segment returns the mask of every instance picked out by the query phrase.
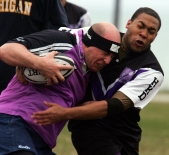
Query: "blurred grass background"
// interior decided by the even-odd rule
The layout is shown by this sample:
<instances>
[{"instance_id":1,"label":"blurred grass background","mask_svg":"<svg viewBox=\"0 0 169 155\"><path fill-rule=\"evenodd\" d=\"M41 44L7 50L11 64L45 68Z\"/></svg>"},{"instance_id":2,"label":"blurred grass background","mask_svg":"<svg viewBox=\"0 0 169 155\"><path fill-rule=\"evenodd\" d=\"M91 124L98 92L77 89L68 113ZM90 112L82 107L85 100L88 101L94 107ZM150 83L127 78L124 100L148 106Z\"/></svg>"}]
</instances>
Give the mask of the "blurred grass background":
<instances>
[{"instance_id":1,"label":"blurred grass background","mask_svg":"<svg viewBox=\"0 0 169 155\"><path fill-rule=\"evenodd\" d=\"M140 145L140 155L169 155L169 113L168 115L169 107L169 100L168 103L154 103L152 102L147 105L141 112L141 119L140 123L139 123L143 131L142 132L142 139ZM70 133L70 131L69 133L66 125L65 127L59 136L57 142L57 146L52 150L59 155L77 155L77 154L71 142Z\"/></svg>"}]
</instances>

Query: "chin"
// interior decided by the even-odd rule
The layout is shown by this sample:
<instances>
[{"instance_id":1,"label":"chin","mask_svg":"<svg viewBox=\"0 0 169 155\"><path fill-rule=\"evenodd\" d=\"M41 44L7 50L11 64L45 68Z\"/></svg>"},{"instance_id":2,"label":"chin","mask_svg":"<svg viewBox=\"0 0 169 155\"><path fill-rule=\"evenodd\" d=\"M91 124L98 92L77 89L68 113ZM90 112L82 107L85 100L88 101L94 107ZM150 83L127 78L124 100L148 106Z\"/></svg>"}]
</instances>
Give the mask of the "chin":
<instances>
[{"instance_id":1,"label":"chin","mask_svg":"<svg viewBox=\"0 0 169 155\"><path fill-rule=\"evenodd\" d=\"M140 48L134 48L130 50L132 53L139 53L145 50L142 49Z\"/></svg>"},{"instance_id":2,"label":"chin","mask_svg":"<svg viewBox=\"0 0 169 155\"><path fill-rule=\"evenodd\" d=\"M93 71L91 72L97 72L101 70L93 68L89 70Z\"/></svg>"},{"instance_id":3,"label":"chin","mask_svg":"<svg viewBox=\"0 0 169 155\"><path fill-rule=\"evenodd\" d=\"M102 69L96 69L95 72L98 72Z\"/></svg>"}]
</instances>

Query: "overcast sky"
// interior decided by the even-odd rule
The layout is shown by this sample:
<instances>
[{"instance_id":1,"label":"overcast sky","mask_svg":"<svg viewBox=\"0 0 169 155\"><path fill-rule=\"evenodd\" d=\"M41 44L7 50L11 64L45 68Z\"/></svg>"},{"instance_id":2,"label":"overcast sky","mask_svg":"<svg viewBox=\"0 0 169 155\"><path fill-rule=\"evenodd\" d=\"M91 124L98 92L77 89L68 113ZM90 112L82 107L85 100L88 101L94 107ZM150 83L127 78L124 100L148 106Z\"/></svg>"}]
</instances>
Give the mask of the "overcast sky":
<instances>
[{"instance_id":1,"label":"overcast sky","mask_svg":"<svg viewBox=\"0 0 169 155\"><path fill-rule=\"evenodd\" d=\"M120 27L118 27L121 32L125 32L126 31L125 26L127 22L131 17L132 15L138 8L143 7L149 7L155 10L160 15L162 22L162 26L155 41L152 44L152 49L154 53L158 59L164 71L165 75L164 83L163 84L161 89L164 90L169 90L169 73L168 69L169 65L169 48L167 48L169 44L169 0L134 0L119 0L121 5L120 6L119 26ZM92 23L103 21L112 22L113 24L114 20L114 16L115 2L117 0L68 0L68 1L83 7L87 9L88 10L90 14L92 19Z\"/></svg>"}]
</instances>

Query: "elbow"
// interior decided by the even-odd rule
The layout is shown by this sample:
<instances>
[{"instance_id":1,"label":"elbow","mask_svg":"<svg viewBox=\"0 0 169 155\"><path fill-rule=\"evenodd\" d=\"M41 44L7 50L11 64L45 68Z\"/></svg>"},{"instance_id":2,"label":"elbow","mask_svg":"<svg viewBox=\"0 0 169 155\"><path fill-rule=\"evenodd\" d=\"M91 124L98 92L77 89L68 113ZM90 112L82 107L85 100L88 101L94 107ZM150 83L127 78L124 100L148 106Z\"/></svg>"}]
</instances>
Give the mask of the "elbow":
<instances>
[{"instance_id":1,"label":"elbow","mask_svg":"<svg viewBox=\"0 0 169 155\"><path fill-rule=\"evenodd\" d=\"M3 54L4 56L3 52L3 48L1 47L0 47L0 60L3 60Z\"/></svg>"},{"instance_id":2,"label":"elbow","mask_svg":"<svg viewBox=\"0 0 169 155\"><path fill-rule=\"evenodd\" d=\"M5 58L6 60L5 56L6 58L5 50L2 45L0 48L0 60L1 60L5 62Z\"/></svg>"},{"instance_id":3,"label":"elbow","mask_svg":"<svg viewBox=\"0 0 169 155\"><path fill-rule=\"evenodd\" d=\"M8 64L8 65L12 65L9 63L9 57L7 53L8 53L6 47L5 43L4 46L3 44L0 48L0 60L1 60Z\"/></svg>"}]
</instances>

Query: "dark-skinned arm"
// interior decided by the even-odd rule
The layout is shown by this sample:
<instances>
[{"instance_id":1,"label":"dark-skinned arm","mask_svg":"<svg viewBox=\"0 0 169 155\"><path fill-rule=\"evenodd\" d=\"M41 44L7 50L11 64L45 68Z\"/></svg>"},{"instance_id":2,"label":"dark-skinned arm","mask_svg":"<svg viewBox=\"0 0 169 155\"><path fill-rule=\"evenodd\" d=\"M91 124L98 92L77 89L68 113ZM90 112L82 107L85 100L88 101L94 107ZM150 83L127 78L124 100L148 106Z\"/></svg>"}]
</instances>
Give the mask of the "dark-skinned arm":
<instances>
[{"instance_id":1,"label":"dark-skinned arm","mask_svg":"<svg viewBox=\"0 0 169 155\"><path fill-rule=\"evenodd\" d=\"M85 103L81 106L74 107L70 108L65 108L55 103L53 103L45 102L46 106L50 107L48 109L44 111L36 112L32 115L32 118L35 119L35 122L41 125L45 125L54 123L58 122L62 120L68 120L72 119L81 120L96 119L104 117L108 115L108 102L105 100L101 100L103 101L90 101ZM122 105L122 111L120 108L119 113L121 112L123 112L134 105L130 99L121 92L117 92L112 98L112 102L113 100L114 99L119 101ZM116 115L118 110L118 109L114 111L116 112ZM113 107L112 105L111 109Z\"/></svg>"}]
</instances>

